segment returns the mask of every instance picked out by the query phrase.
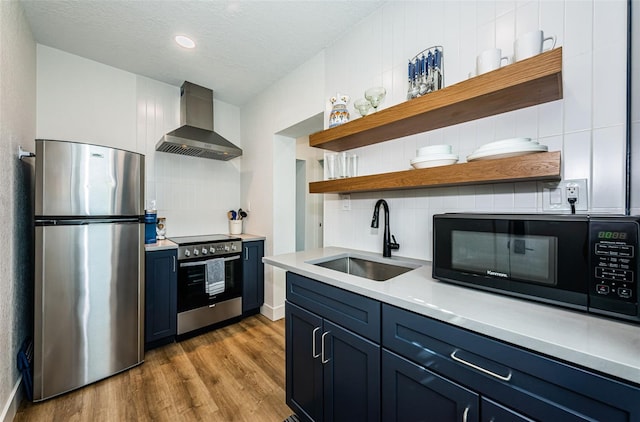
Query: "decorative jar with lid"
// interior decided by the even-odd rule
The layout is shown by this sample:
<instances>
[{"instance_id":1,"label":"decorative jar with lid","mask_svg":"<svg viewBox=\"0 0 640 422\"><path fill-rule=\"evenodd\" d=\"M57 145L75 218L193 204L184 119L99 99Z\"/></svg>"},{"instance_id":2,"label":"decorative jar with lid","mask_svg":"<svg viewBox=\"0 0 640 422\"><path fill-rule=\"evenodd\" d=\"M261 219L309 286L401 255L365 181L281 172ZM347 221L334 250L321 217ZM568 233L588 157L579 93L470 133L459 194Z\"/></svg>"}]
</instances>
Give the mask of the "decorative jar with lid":
<instances>
[{"instance_id":1,"label":"decorative jar with lid","mask_svg":"<svg viewBox=\"0 0 640 422\"><path fill-rule=\"evenodd\" d=\"M330 101L332 105L332 108L329 119L329 128L335 127L348 122L350 117L349 112L347 108L347 104L350 100L350 97L347 95L342 95L338 93L336 96L331 97Z\"/></svg>"}]
</instances>

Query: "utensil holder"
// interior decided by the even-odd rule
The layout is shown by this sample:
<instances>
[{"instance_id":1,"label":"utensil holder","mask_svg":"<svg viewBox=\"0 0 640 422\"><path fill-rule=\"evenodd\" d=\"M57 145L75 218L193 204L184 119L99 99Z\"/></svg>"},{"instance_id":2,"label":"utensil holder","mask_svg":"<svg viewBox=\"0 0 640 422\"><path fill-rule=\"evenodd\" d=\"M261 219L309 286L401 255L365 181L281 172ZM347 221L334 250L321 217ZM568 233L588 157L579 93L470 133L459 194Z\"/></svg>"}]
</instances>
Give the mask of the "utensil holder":
<instances>
[{"instance_id":1,"label":"utensil holder","mask_svg":"<svg viewBox=\"0 0 640 422\"><path fill-rule=\"evenodd\" d=\"M242 228L243 228L242 224L242 220L229 220L229 233L233 235L240 234L242 234Z\"/></svg>"}]
</instances>

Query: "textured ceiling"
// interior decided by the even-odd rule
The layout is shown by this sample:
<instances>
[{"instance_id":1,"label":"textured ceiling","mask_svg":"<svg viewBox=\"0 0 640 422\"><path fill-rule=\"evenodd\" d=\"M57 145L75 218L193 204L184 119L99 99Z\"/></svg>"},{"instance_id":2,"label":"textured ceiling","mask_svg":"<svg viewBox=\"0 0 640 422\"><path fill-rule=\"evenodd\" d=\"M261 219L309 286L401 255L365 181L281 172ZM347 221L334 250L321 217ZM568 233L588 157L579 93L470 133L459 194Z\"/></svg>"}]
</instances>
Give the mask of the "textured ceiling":
<instances>
[{"instance_id":1,"label":"textured ceiling","mask_svg":"<svg viewBox=\"0 0 640 422\"><path fill-rule=\"evenodd\" d=\"M118 68L178 86L185 80L213 89L216 99L239 106L343 36L347 36L351 28L382 5L382 0L351 1L275 0L200 0L134 0L123 1L109 0L21 0L35 39L38 43L62 50ZM173 37L180 34L189 35L198 45L194 50L183 49L173 41Z\"/></svg>"}]
</instances>

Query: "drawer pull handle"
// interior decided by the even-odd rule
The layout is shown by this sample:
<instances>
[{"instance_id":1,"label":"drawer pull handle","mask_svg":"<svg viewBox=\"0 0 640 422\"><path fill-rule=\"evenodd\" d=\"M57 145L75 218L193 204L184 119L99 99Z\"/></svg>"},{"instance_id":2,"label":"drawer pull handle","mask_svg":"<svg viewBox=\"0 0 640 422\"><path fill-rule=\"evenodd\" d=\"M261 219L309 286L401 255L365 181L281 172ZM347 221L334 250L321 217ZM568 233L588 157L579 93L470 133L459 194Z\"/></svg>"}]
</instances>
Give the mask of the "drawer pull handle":
<instances>
[{"instance_id":1,"label":"drawer pull handle","mask_svg":"<svg viewBox=\"0 0 640 422\"><path fill-rule=\"evenodd\" d=\"M325 332L324 332L321 338L321 360L322 364L325 364L329 362L330 360L331 359L326 359L325 361L325 337L331 332L329 331Z\"/></svg>"},{"instance_id":2,"label":"drawer pull handle","mask_svg":"<svg viewBox=\"0 0 640 422\"><path fill-rule=\"evenodd\" d=\"M463 422L467 422L468 420L468 415L470 408L471 407L467 406L464 411L462 420Z\"/></svg>"},{"instance_id":3,"label":"drawer pull handle","mask_svg":"<svg viewBox=\"0 0 640 422\"><path fill-rule=\"evenodd\" d=\"M501 375L483 368L479 366L467 361L460 358L456 355L457 350L454 350L450 355L451 358L456 361L463 364L475 369L481 372L499 379L505 381L510 381L512 374L509 370L509 374L506 376Z\"/></svg>"},{"instance_id":4,"label":"drawer pull handle","mask_svg":"<svg viewBox=\"0 0 640 422\"><path fill-rule=\"evenodd\" d=\"M320 327L317 327L313 330L312 335L312 356L314 359L320 357L320 353L316 353L316 334L320 329Z\"/></svg>"}]
</instances>

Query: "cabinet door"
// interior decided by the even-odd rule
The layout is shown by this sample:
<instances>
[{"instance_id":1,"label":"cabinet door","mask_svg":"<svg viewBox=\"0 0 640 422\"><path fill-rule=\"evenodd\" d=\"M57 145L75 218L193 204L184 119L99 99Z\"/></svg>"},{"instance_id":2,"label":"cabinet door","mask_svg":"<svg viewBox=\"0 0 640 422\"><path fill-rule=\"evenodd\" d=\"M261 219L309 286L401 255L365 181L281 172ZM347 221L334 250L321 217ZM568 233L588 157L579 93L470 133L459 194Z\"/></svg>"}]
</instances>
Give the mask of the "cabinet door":
<instances>
[{"instance_id":1,"label":"cabinet door","mask_svg":"<svg viewBox=\"0 0 640 422\"><path fill-rule=\"evenodd\" d=\"M154 343L160 343L164 340L171 341L177 332L177 293L176 250L161 250L146 253L145 303L145 342L148 348L153 347Z\"/></svg>"},{"instance_id":2,"label":"cabinet door","mask_svg":"<svg viewBox=\"0 0 640 422\"><path fill-rule=\"evenodd\" d=\"M286 346L286 403L302 420L323 421L323 383L322 364L320 358L321 350L322 318L287 301L285 307L285 314L286 332L285 336Z\"/></svg>"},{"instance_id":3,"label":"cabinet door","mask_svg":"<svg viewBox=\"0 0 640 422\"><path fill-rule=\"evenodd\" d=\"M484 397L481 399L481 422L533 422L534 420L526 417L502 405Z\"/></svg>"},{"instance_id":4,"label":"cabinet door","mask_svg":"<svg viewBox=\"0 0 640 422\"><path fill-rule=\"evenodd\" d=\"M321 341L321 348L324 365L324 391L325 421L354 421L372 422L380 420L380 346L325 319L323 337Z\"/></svg>"},{"instance_id":5,"label":"cabinet door","mask_svg":"<svg viewBox=\"0 0 640 422\"><path fill-rule=\"evenodd\" d=\"M243 242L243 300L242 309L245 314L252 311L257 311L264 302L264 264L261 262L264 255L264 241L251 241L249 242Z\"/></svg>"},{"instance_id":6,"label":"cabinet door","mask_svg":"<svg viewBox=\"0 0 640 422\"><path fill-rule=\"evenodd\" d=\"M397 421L401 422L424 421L442 422L467 421L479 421L479 395L471 390L440 376L393 353L383 349L382 354L382 419L386 422Z\"/></svg>"}]
</instances>

